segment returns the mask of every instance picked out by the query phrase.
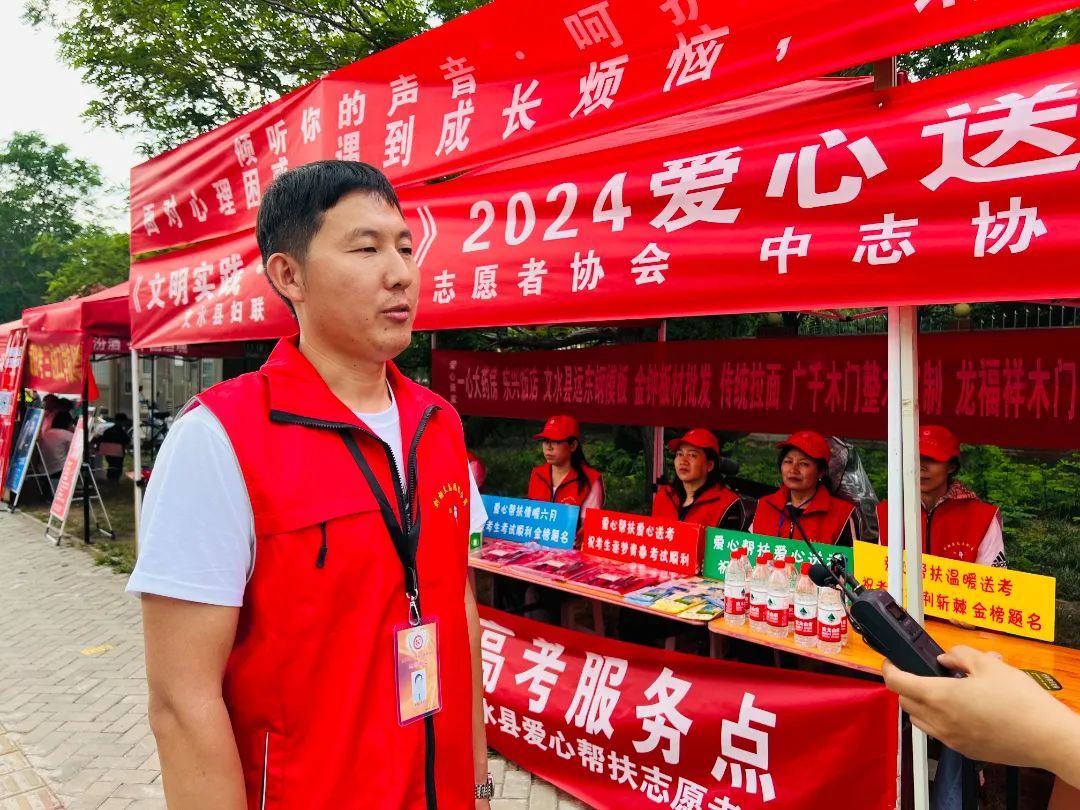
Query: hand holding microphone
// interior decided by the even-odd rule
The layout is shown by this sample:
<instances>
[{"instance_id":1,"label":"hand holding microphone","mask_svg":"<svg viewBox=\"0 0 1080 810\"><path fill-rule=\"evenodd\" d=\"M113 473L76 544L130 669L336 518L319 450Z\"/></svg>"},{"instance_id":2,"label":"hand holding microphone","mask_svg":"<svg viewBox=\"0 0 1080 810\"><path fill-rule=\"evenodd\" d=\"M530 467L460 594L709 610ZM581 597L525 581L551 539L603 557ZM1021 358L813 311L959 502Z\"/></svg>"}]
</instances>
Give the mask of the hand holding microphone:
<instances>
[{"instance_id":1,"label":"hand holding microphone","mask_svg":"<svg viewBox=\"0 0 1080 810\"><path fill-rule=\"evenodd\" d=\"M967 676L960 678L919 677L902 671L888 661L884 662L882 671L887 687L899 695L901 708L908 713L916 726L971 759L1050 770L1075 787L1080 788L1080 718L1048 693L1024 672L1006 664L997 657L965 646L957 646L938 658L942 666Z\"/></svg>"}]
</instances>

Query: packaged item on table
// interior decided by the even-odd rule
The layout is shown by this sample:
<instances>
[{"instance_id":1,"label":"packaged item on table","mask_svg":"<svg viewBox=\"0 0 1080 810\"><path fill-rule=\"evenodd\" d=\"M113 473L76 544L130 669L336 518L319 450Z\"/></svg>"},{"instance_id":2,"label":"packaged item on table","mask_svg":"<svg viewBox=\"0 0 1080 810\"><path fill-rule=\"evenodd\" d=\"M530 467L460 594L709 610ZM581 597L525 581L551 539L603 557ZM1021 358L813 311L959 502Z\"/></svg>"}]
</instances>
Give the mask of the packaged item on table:
<instances>
[{"instance_id":1,"label":"packaged item on table","mask_svg":"<svg viewBox=\"0 0 1080 810\"><path fill-rule=\"evenodd\" d=\"M652 605L653 609L670 614L679 614L689 609L703 604L711 587L706 580L700 577L686 577L678 580L682 590L661 599Z\"/></svg>"},{"instance_id":2,"label":"packaged item on table","mask_svg":"<svg viewBox=\"0 0 1080 810\"><path fill-rule=\"evenodd\" d=\"M561 581L565 581L580 573L592 568L595 564L582 557L577 552L559 551L542 552L536 559L510 565L513 569L534 575Z\"/></svg>"},{"instance_id":3,"label":"packaged item on table","mask_svg":"<svg viewBox=\"0 0 1080 810\"><path fill-rule=\"evenodd\" d=\"M473 555L487 562L503 566L530 561L545 553L537 545L508 542L497 540L488 540Z\"/></svg>"},{"instance_id":4,"label":"packaged item on table","mask_svg":"<svg viewBox=\"0 0 1080 810\"><path fill-rule=\"evenodd\" d=\"M635 591L624 594L624 600L635 604L647 606L674 593L686 592L684 588L680 588L677 580L652 584Z\"/></svg>"},{"instance_id":5,"label":"packaged item on table","mask_svg":"<svg viewBox=\"0 0 1080 810\"><path fill-rule=\"evenodd\" d=\"M640 590L645 587L655 585L657 581L657 575L648 571L634 570L634 567L624 565L600 563L588 570L575 575L571 581L582 586L619 594L624 594Z\"/></svg>"},{"instance_id":6,"label":"packaged item on table","mask_svg":"<svg viewBox=\"0 0 1080 810\"><path fill-rule=\"evenodd\" d=\"M701 604L677 615L681 619L700 621L710 621L724 614L724 598L722 592L720 595L712 594L705 596L705 601Z\"/></svg>"}]
</instances>

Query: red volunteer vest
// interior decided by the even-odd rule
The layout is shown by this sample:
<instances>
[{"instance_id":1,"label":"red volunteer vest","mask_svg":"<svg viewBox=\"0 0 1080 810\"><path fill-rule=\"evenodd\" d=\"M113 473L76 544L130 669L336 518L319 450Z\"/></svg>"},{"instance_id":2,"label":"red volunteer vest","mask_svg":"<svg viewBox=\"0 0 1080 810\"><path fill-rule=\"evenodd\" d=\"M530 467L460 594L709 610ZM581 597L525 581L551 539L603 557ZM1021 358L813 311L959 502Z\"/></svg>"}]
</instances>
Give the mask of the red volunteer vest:
<instances>
[{"instance_id":1,"label":"red volunteer vest","mask_svg":"<svg viewBox=\"0 0 1080 810\"><path fill-rule=\"evenodd\" d=\"M983 539L993 520L997 519L998 508L977 499L957 499L949 498L939 503L930 513L922 506L922 532L924 552L937 556L970 562L975 562ZM887 501L881 501L877 508L880 543L885 546L888 542L888 510Z\"/></svg>"},{"instance_id":2,"label":"red volunteer vest","mask_svg":"<svg viewBox=\"0 0 1080 810\"><path fill-rule=\"evenodd\" d=\"M241 607L235 643L227 665L223 689L242 763L249 809L434 808L434 791L442 810L472 810L473 789L471 668L461 664L470 651L465 610L470 491L461 422L452 407L387 364L387 376L399 409L404 454L415 448L415 507L421 525L417 561L423 617L438 617L443 707L430 724L420 720L403 727L398 724L393 629L409 619L403 570L372 491L337 430L350 430L400 520L387 450L331 391L296 346L296 337L280 341L261 370L210 388L198 398L221 422L235 451L251 499L255 528L255 565Z\"/></svg>"},{"instance_id":3,"label":"red volunteer vest","mask_svg":"<svg viewBox=\"0 0 1080 810\"><path fill-rule=\"evenodd\" d=\"M721 486L713 486L698 495L688 509L682 520L708 527L720 527L725 518L732 520L737 519L732 515L741 515L739 498L731 489ZM669 521L678 521L681 501L671 485L662 485L655 494L652 507L652 517ZM738 529L743 529L739 524Z\"/></svg>"},{"instance_id":4,"label":"red volunteer vest","mask_svg":"<svg viewBox=\"0 0 1080 810\"><path fill-rule=\"evenodd\" d=\"M592 489L602 481L601 473L585 464L586 484L579 488L577 471L572 467L558 487L553 496L552 489L551 466L546 463L534 468L530 476L527 497L532 500L582 506Z\"/></svg>"},{"instance_id":5,"label":"red volunteer vest","mask_svg":"<svg viewBox=\"0 0 1080 810\"><path fill-rule=\"evenodd\" d=\"M830 495L824 487L820 487L806 507L797 521L811 542L835 545L856 507L849 501ZM787 507L790 497L788 487L781 487L778 491L759 499L751 530L754 534L802 540L802 535L790 521Z\"/></svg>"}]
</instances>

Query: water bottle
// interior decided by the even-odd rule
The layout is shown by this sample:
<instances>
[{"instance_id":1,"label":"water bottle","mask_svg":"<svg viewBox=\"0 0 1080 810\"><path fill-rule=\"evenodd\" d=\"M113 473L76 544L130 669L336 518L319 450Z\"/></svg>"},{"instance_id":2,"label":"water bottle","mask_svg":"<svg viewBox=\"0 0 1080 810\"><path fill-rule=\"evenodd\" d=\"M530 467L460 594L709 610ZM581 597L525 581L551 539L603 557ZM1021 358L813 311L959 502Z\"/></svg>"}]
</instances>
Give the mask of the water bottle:
<instances>
[{"instance_id":1,"label":"water bottle","mask_svg":"<svg viewBox=\"0 0 1080 810\"><path fill-rule=\"evenodd\" d=\"M760 632L767 632L766 614L769 591L769 576L766 555L759 555L750 580L750 597L748 615L751 629Z\"/></svg>"},{"instance_id":2,"label":"water bottle","mask_svg":"<svg viewBox=\"0 0 1080 810\"><path fill-rule=\"evenodd\" d=\"M834 654L839 653L841 649L841 620L844 615L842 597L837 589L829 587L823 587L819 589L818 608L818 626L817 645L820 652Z\"/></svg>"},{"instance_id":3,"label":"water bottle","mask_svg":"<svg viewBox=\"0 0 1080 810\"><path fill-rule=\"evenodd\" d=\"M778 559L773 562L773 570L770 576L766 618L769 635L780 638L787 637L789 630L789 623L788 619L790 600L790 579L787 572L785 560Z\"/></svg>"},{"instance_id":4,"label":"water bottle","mask_svg":"<svg viewBox=\"0 0 1080 810\"><path fill-rule=\"evenodd\" d=\"M749 550L745 547L739 550L740 556L740 565L743 572L745 583L741 602L743 615L748 615L750 599L749 585L752 574L752 568L749 556Z\"/></svg>"},{"instance_id":5,"label":"water bottle","mask_svg":"<svg viewBox=\"0 0 1080 810\"><path fill-rule=\"evenodd\" d=\"M726 624L740 626L745 623L748 606L746 595L747 584L746 577L747 570L746 561L746 549L737 549L732 552L730 561L725 574L724 585L724 620Z\"/></svg>"},{"instance_id":6,"label":"water bottle","mask_svg":"<svg viewBox=\"0 0 1080 810\"><path fill-rule=\"evenodd\" d=\"M794 594L798 579L798 572L794 556L789 555L784 558L785 566L785 570L789 578L789 601L788 622L789 626L794 626Z\"/></svg>"},{"instance_id":7,"label":"water bottle","mask_svg":"<svg viewBox=\"0 0 1080 810\"><path fill-rule=\"evenodd\" d=\"M805 648L814 648L817 644L818 587L809 579L810 563L803 563L801 567L801 573L797 581L793 602L795 619L793 623L796 645Z\"/></svg>"}]
</instances>

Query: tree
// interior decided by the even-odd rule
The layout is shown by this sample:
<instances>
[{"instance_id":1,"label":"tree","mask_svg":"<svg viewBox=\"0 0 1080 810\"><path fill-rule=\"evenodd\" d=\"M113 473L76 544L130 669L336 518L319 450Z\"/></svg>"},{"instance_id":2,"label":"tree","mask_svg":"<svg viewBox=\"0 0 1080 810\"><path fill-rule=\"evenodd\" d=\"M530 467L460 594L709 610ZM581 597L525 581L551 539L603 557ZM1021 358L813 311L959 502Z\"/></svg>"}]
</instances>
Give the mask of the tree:
<instances>
[{"instance_id":1,"label":"tree","mask_svg":"<svg viewBox=\"0 0 1080 810\"><path fill-rule=\"evenodd\" d=\"M57 270L59 256L35 255L33 248L38 239L46 238L58 244L68 243L83 231L82 222L88 221L95 209L96 196L103 186L100 170L92 163L73 157L66 145L49 145L39 133L15 133L5 144L0 145L0 322L18 318L24 308L42 303L48 283L46 273Z\"/></svg>"},{"instance_id":2,"label":"tree","mask_svg":"<svg viewBox=\"0 0 1080 810\"><path fill-rule=\"evenodd\" d=\"M900 67L909 70L918 78L927 78L992 63L1006 59L1035 53L1080 42L1080 10L1074 9L936 46L907 55L900 60Z\"/></svg>"},{"instance_id":3,"label":"tree","mask_svg":"<svg viewBox=\"0 0 1080 810\"><path fill-rule=\"evenodd\" d=\"M117 130L133 130L152 133L142 150L149 155L169 148L222 124L324 74L421 33L434 21L450 19L482 4L487 0L156 0L27 0L26 19L36 26L50 25L57 30L63 59L84 74L84 80L100 89L101 98L90 103L84 113L93 123Z\"/></svg>"},{"instance_id":4,"label":"tree","mask_svg":"<svg viewBox=\"0 0 1080 810\"><path fill-rule=\"evenodd\" d=\"M89 227L70 240L62 241L51 235L45 235L37 239L31 249L33 254L56 268L42 272L47 284L45 300L51 302L88 294L123 282L128 277L130 261L130 240L128 234L110 232L98 227Z\"/></svg>"}]
</instances>

